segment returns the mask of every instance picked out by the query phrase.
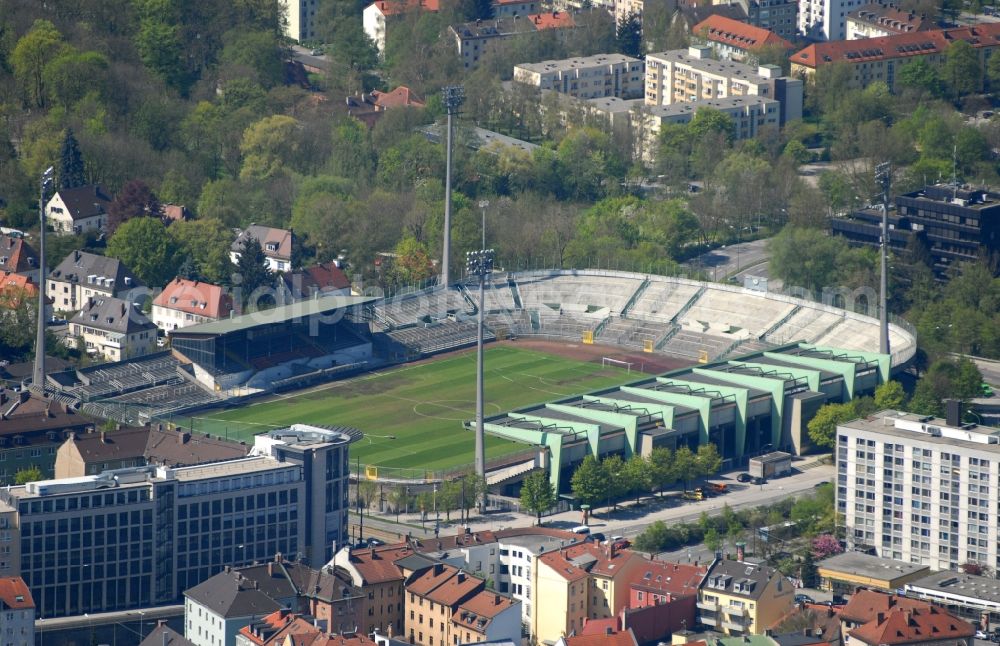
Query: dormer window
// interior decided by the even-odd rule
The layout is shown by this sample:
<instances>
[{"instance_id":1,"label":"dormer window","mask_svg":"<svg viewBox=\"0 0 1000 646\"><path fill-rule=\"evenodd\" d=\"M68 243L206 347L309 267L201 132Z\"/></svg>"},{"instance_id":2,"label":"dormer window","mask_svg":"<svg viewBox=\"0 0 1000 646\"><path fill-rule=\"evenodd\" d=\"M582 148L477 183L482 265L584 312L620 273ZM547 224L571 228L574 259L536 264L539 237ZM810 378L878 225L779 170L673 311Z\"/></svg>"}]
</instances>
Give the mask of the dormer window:
<instances>
[{"instance_id":1,"label":"dormer window","mask_svg":"<svg viewBox=\"0 0 1000 646\"><path fill-rule=\"evenodd\" d=\"M177 301L178 300L176 296L172 296L171 298L170 296L170 304L175 304Z\"/></svg>"},{"instance_id":2,"label":"dormer window","mask_svg":"<svg viewBox=\"0 0 1000 646\"><path fill-rule=\"evenodd\" d=\"M274 252L278 250L278 246L277 243L270 242L266 244L266 250Z\"/></svg>"},{"instance_id":3,"label":"dormer window","mask_svg":"<svg viewBox=\"0 0 1000 646\"><path fill-rule=\"evenodd\" d=\"M126 276L124 279L124 282L126 286L130 286L132 282L132 281L131 277Z\"/></svg>"}]
</instances>

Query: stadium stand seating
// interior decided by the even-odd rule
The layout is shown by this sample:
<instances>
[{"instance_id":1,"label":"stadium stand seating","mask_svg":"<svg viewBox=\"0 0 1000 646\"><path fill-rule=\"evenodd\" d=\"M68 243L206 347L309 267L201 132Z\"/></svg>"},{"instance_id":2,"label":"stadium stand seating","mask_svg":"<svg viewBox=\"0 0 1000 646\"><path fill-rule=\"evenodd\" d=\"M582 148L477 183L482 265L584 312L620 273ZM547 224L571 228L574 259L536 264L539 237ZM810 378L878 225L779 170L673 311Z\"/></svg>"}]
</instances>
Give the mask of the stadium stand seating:
<instances>
[{"instance_id":1,"label":"stadium stand seating","mask_svg":"<svg viewBox=\"0 0 1000 646\"><path fill-rule=\"evenodd\" d=\"M391 331L387 333L389 337L408 348L413 354L428 355L455 349L475 343L477 338L477 324L473 321L465 321L459 322L448 319L426 326L412 326ZM495 334L487 329L484 333L484 339L494 340Z\"/></svg>"},{"instance_id":2,"label":"stadium stand seating","mask_svg":"<svg viewBox=\"0 0 1000 646\"><path fill-rule=\"evenodd\" d=\"M786 321L765 336L765 340L775 343L785 343L800 340L814 340L819 338L834 326L841 322L843 316L843 312L828 311L818 308L802 307Z\"/></svg>"},{"instance_id":3,"label":"stadium stand seating","mask_svg":"<svg viewBox=\"0 0 1000 646\"><path fill-rule=\"evenodd\" d=\"M698 293L700 286L696 284L674 282L664 279L659 280L653 279L637 301L633 305L629 312L629 317L653 321L670 322L683 307Z\"/></svg>"},{"instance_id":4,"label":"stadium stand seating","mask_svg":"<svg viewBox=\"0 0 1000 646\"><path fill-rule=\"evenodd\" d=\"M584 306L592 310L607 308L611 315L618 315L644 281L641 277L625 278L614 276L588 276L560 275L550 276L543 275L524 278L518 278L517 283L523 309L541 309L547 306Z\"/></svg>"},{"instance_id":5,"label":"stadium stand seating","mask_svg":"<svg viewBox=\"0 0 1000 646\"><path fill-rule=\"evenodd\" d=\"M627 347L642 349L646 341L651 342L654 346L674 327L668 322L651 321L632 318L612 318L603 327L597 337L600 342Z\"/></svg>"},{"instance_id":6,"label":"stadium stand seating","mask_svg":"<svg viewBox=\"0 0 1000 646\"><path fill-rule=\"evenodd\" d=\"M702 324L705 332L730 332L738 330L746 330L749 336L759 336L787 315L794 308L794 304L765 299L762 294L716 289L707 289L682 317L681 324L693 327L695 323Z\"/></svg>"}]
</instances>

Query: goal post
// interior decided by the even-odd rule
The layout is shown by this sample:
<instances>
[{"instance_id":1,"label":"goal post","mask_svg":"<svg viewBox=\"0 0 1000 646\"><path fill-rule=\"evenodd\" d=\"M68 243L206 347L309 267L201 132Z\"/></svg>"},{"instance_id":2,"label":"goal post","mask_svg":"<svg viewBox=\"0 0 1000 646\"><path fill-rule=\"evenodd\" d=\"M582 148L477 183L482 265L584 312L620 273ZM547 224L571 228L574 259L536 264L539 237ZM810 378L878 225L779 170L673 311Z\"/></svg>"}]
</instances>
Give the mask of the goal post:
<instances>
[{"instance_id":1,"label":"goal post","mask_svg":"<svg viewBox=\"0 0 1000 646\"><path fill-rule=\"evenodd\" d=\"M622 367L626 369L627 373L631 373L633 362L615 359L610 357L602 357L602 367L608 367L609 365L615 367Z\"/></svg>"}]
</instances>

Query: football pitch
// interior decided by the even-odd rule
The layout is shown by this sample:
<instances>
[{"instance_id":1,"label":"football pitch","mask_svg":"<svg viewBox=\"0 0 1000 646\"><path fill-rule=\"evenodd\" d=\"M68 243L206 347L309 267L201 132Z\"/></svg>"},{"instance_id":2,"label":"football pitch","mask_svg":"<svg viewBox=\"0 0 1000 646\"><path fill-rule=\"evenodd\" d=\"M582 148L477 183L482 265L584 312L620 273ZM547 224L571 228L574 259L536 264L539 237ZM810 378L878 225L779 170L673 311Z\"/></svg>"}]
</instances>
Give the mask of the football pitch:
<instances>
[{"instance_id":1,"label":"football pitch","mask_svg":"<svg viewBox=\"0 0 1000 646\"><path fill-rule=\"evenodd\" d=\"M474 350L423 362L391 368L285 395L277 395L248 406L193 418L194 430L251 442L253 434L298 423L356 427L366 435L351 447L351 461L378 467L437 471L474 463L474 432L463 428L462 422L475 419L475 378L476 356ZM511 409L621 383L637 378L624 370L515 347L494 345L485 351L485 412L487 417ZM487 459L524 450L527 446L487 435Z\"/></svg>"}]
</instances>

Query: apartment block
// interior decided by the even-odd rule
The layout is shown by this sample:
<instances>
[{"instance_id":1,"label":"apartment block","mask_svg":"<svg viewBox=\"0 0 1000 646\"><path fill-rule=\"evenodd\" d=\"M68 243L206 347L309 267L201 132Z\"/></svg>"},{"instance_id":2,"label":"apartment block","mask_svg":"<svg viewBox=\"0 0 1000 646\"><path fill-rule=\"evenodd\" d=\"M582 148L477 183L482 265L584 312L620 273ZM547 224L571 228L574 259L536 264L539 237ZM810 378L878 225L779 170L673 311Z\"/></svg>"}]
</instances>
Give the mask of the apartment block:
<instances>
[{"instance_id":1,"label":"apartment block","mask_svg":"<svg viewBox=\"0 0 1000 646\"><path fill-rule=\"evenodd\" d=\"M762 565L747 562L717 559L702 582L698 604L698 622L730 636L755 635L764 634L784 618L793 609L795 587L779 570Z\"/></svg>"},{"instance_id":2,"label":"apartment block","mask_svg":"<svg viewBox=\"0 0 1000 646\"><path fill-rule=\"evenodd\" d=\"M178 601L183 591L202 582L229 564L244 565L281 553L315 566L325 564L347 536L347 448L360 434L354 429L297 425L257 436L250 457L189 467L146 466L105 472L99 475L34 482L0 491L0 540L8 530L12 540L12 574L20 574L28 584L41 616L50 617L114 611Z\"/></svg>"},{"instance_id":3,"label":"apartment block","mask_svg":"<svg viewBox=\"0 0 1000 646\"><path fill-rule=\"evenodd\" d=\"M779 67L768 65L756 67L732 61L722 61L711 58L712 47L705 45L647 55L645 100L646 106L658 106L750 96L776 100L780 103L779 126L802 117L803 86L801 80L781 76Z\"/></svg>"},{"instance_id":4,"label":"apartment block","mask_svg":"<svg viewBox=\"0 0 1000 646\"><path fill-rule=\"evenodd\" d=\"M642 60L620 54L602 54L593 56L521 64L514 67L514 80L544 90L552 90L578 98L587 99L603 97L617 97L623 99L641 98L644 90L645 64Z\"/></svg>"},{"instance_id":5,"label":"apartment block","mask_svg":"<svg viewBox=\"0 0 1000 646\"><path fill-rule=\"evenodd\" d=\"M387 39L387 31L395 21L401 20L409 13L423 11L435 13L439 11L439 0L378 0L365 8L363 12L363 28L367 36L373 41L381 57L385 55Z\"/></svg>"},{"instance_id":6,"label":"apartment block","mask_svg":"<svg viewBox=\"0 0 1000 646\"><path fill-rule=\"evenodd\" d=\"M996 483L1000 474L1000 430L960 423L957 409L949 420L888 411L837 426L837 511L844 516L849 546L872 548L882 557L924 564L936 570L954 570L964 563L976 563L993 568L998 567L998 504L1000 500Z\"/></svg>"},{"instance_id":7,"label":"apartment block","mask_svg":"<svg viewBox=\"0 0 1000 646\"><path fill-rule=\"evenodd\" d=\"M879 1L868 4L848 14L846 26L846 40L855 40L895 35L928 30L934 27L934 21L927 18L926 14L922 14L902 9L897 5L890 2Z\"/></svg>"},{"instance_id":8,"label":"apartment block","mask_svg":"<svg viewBox=\"0 0 1000 646\"><path fill-rule=\"evenodd\" d=\"M294 41L301 42L316 39L316 12L318 0L282 0L281 3L285 10L287 20L285 24L285 36Z\"/></svg>"},{"instance_id":9,"label":"apartment block","mask_svg":"<svg viewBox=\"0 0 1000 646\"><path fill-rule=\"evenodd\" d=\"M480 59L490 51L518 38L533 38L548 30L553 30L557 37L576 27L572 14L566 11L557 11L533 14L521 17L514 15L485 21L481 20L457 25L449 26L448 33L455 43L460 58L465 69L472 69L478 66Z\"/></svg>"},{"instance_id":10,"label":"apartment block","mask_svg":"<svg viewBox=\"0 0 1000 646\"><path fill-rule=\"evenodd\" d=\"M949 45L958 40L964 40L975 50L984 74L986 60L1000 44L1000 23L985 23L970 26L922 31L914 31L889 36L832 42L823 42L811 44L790 57L792 76L804 78L823 66L836 63L849 65L853 73L850 79L852 88L862 88L873 82L884 82L893 91L897 73L901 66L918 57L923 57L931 64L942 62ZM982 83L984 76L977 80Z\"/></svg>"},{"instance_id":11,"label":"apartment block","mask_svg":"<svg viewBox=\"0 0 1000 646\"><path fill-rule=\"evenodd\" d=\"M80 310L90 298L114 297L129 300L134 290L142 286L141 282L124 263L117 259L78 250L71 253L49 272L47 294L53 301L52 305L55 311L67 312Z\"/></svg>"}]
</instances>

